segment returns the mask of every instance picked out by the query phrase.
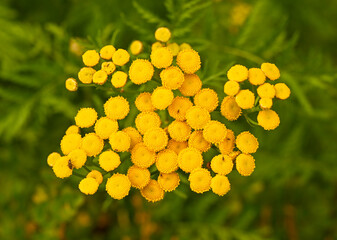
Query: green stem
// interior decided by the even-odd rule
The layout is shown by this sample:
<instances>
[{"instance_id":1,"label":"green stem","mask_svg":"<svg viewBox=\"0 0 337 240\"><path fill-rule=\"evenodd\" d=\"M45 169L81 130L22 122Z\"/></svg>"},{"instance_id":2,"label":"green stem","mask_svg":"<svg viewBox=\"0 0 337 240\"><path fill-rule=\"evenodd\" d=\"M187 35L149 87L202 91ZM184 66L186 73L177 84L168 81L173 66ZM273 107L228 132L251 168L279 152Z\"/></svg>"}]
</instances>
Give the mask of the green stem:
<instances>
[{"instance_id":1,"label":"green stem","mask_svg":"<svg viewBox=\"0 0 337 240\"><path fill-rule=\"evenodd\" d=\"M83 167L87 172L91 172L91 171L88 167L84 166Z\"/></svg>"},{"instance_id":2,"label":"green stem","mask_svg":"<svg viewBox=\"0 0 337 240\"><path fill-rule=\"evenodd\" d=\"M73 172L73 176L74 175L81 178L85 178L85 176L76 172Z\"/></svg>"}]
</instances>

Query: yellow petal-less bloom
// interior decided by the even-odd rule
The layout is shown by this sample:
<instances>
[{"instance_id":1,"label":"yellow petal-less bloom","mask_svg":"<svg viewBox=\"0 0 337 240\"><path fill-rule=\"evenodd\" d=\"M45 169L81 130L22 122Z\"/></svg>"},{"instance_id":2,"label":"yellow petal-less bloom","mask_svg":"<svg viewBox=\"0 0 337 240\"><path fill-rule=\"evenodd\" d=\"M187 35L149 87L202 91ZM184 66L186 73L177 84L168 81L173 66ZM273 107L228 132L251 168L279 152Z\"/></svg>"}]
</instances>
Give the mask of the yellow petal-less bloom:
<instances>
[{"instance_id":1,"label":"yellow petal-less bloom","mask_svg":"<svg viewBox=\"0 0 337 240\"><path fill-rule=\"evenodd\" d=\"M67 135L68 134L75 133L79 133L80 131L79 127L75 125L70 125L72 126L69 126L65 133Z\"/></svg>"},{"instance_id":2,"label":"yellow petal-less bloom","mask_svg":"<svg viewBox=\"0 0 337 240\"><path fill-rule=\"evenodd\" d=\"M159 48L164 47L164 45L160 42L156 42L152 44L151 47L151 51L153 51Z\"/></svg>"},{"instance_id":3,"label":"yellow petal-less bloom","mask_svg":"<svg viewBox=\"0 0 337 240\"><path fill-rule=\"evenodd\" d=\"M239 134L236 139L236 145L239 150L244 153L255 153L257 150L259 146L259 144L257 138L249 132L247 131L246 131Z\"/></svg>"},{"instance_id":4,"label":"yellow petal-less bloom","mask_svg":"<svg viewBox=\"0 0 337 240\"><path fill-rule=\"evenodd\" d=\"M142 113L138 114L135 120L135 124L137 129L141 134L145 134L146 131L152 128L156 127L160 127L161 123L161 121L159 115L155 112L140 112Z\"/></svg>"},{"instance_id":5,"label":"yellow petal-less bloom","mask_svg":"<svg viewBox=\"0 0 337 240\"><path fill-rule=\"evenodd\" d=\"M103 62L101 66L101 70L105 71L108 75L112 74L116 69L116 67L114 63L110 61L106 62Z\"/></svg>"},{"instance_id":6,"label":"yellow petal-less bloom","mask_svg":"<svg viewBox=\"0 0 337 240\"><path fill-rule=\"evenodd\" d=\"M233 131L229 129L227 129L227 131L226 138L221 142L217 145L218 148L222 154L227 155L225 154L230 154L233 150L235 146L235 136Z\"/></svg>"},{"instance_id":7,"label":"yellow petal-less bloom","mask_svg":"<svg viewBox=\"0 0 337 240\"><path fill-rule=\"evenodd\" d=\"M144 59L138 59L133 61L129 69L129 75L130 79L133 83L138 85L142 84L151 80L154 72L154 69L152 65L148 60Z\"/></svg>"},{"instance_id":8,"label":"yellow petal-less bloom","mask_svg":"<svg viewBox=\"0 0 337 240\"><path fill-rule=\"evenodd\" d=\"M165 149L157 154L156 162L156 166L159 172L164 173L170 173L177 170L178 168L178 156L176 152L170 149Z\"/></svg>"},{"instance_id":9,"label":"yellow petal-less bloom","mask_svg":"<svg viewBox=\"0 0 337 240\"><path fill-rule=\"evenodd\" d=\"M224 196L230 189L230 183L227 177L222 175L216 175L216 176L212 178L211 183L211 188L214 193L220 196Z\"/></svg>"},{"instance_id":10,"label":"yellow petal-less bloom","mask_svg":"<svg viewBox=\"0 0 337 240\"><path fill-rule=\"evenodd\" d=\"M202 107L206 109L210 112L214 111L218 105L218 98L217 94L214 90L207 88L205 88L201 90L194 96L194 103L197 107L198 106Z\"/></svg>"},{"instance_id":11,"label":"yellow petal-less bloom","mask_svg":"<svg viewBox=\"0 0 337 240\"><path fill-rule=\"evenodd\" d=\"M227 129L225 125L217 121L213 120L210 120L205 126L203 130L203 136L206 141L213 143L218 143L222 142L225 138L227 133Z\"/></svg>"},{"instance_id":12,"label":"yellow petal-less bloom","mask_svg":"<svg viewBox=\"0 0 337 240\"><path fill-rule=\"evenodd\" d=\"M258 124L264 128L266 130L273 130L279 126L280 122L280 120L278 114L274 111L270 109L266 109L268 110L263 110L259 112L257 118Z\"/></svg>"},{"instance_id":13,"label":"yellow petal-less bloom","mask_svg":"<svg viewBox=\"0 0 337 240\"><path fill-rule=\"evenodd\" d=\"M116 152L109 150L108 150L101 153L98 160L101 168L108 172L111 171L112 171L117 168L120 164L121 163L120 158L120 157Z\"/></svg>"},{"instance_id":14,"label":"yellow petal-less bloom","mask_svg":"<svg viewBox=\"0 0 337 240\"><path fill-rule=\"evenodd\" d=\"M152 51L150 56L151 60L151 63L157 68L165 68L169 67L172 63L173 59L173 55L171 51L166 47L160 47L162 48L158 48Z\"/></svg>"},{"instance_id":15,"label":"yellow petal-less bloom","mask_svg":"<svg viewBox=\"0 0 337 240\"><path fill-rule=\"evenodd\" d=\"M122 66L129 62L130 56L128 52L126 50L122 49L118 49L114 54L113 53L112 60L115 65Z\"/></svg>"},{"instance_id":16,"label":"yellow petal-less bloom","mask_svg":"<svg viewBox=\"0 0 337 240\"><path fill-rule=\"evenodd\" d=\"M264 73L261 69L257 68L250 68L248 72L248 78L249 82L253 85L259 85L263 84L266 80L266 77Z\"/></svg>"},{"instance_id":17,"label":"yellow petal-less bloom","mask_svg":"<svg viewBox=\"0 0 337 240\"><path fill-rule=\"evenodd\" d=\"M129 104L127 100L123 97L119 96L115 97L111 97L105 102L104 107L104 111L107 117L111 118L109 119L117 120L124 119L128 114L130 110Z\"/></svg>"},{"instance_id":18,"label":"yellow petal-less bloom","mask_svg":"<svg viewBox=\"0 0 337 240\"><path fill-rule=\"evenodd\" d=\"M128 169L127 175L131 183L131 186L135 188L140 189L144 188L150 181L150 175L151 175L149 170L145 168L141 168L134 165Z\"/></svg>"},{"instance_id":19,"label":"yellow petal-less bloom","mask_svg":"<svg viewBox=\"0 0 337 240\"><path fill-rule=\"evenodd\" d=\"M77 81L73 78L68 78L65 82L65 86L68 91L77 91L78 87L78 85Z\"/></svg>"},{"instance_id":20,"label":"yellow petal-less bloom","mask_svg":"<svg viewBox=\"0 0 337 240\"><path fill-rule=\"evenodd\" d=\"M178 164L179 168L183 170L184 172L189 173L193 171L193 170L197 168L201 168L201 167L203 163L203 158L201 152L195 148L189 147L187 147L179 152L178 157Z\"/></svg>"},{"instance_id":21,"label":"yellow petal-less bloom","mask_svg":"<svg viewBox=\"0 0 337 240\"><path fill-rule=\"evenodd\" d=\"M192 49L187 49L179 52L177 56L177 64L184 72L188 74L192 74L199 70L201 66L201 63L199 53Z\"/></svg>"},{"instance_id":22,"label":"yellow petal-less bloom","mask_svg":"<svg viewBox=\"0 0 337 240\"><path fill-rule=\"evenodd\" d=\"M162 42L167 42L171 37L171 33L169 29L165 27L162 27L158 28L155 32L155 39Z\"/></svg>"},{"instance_id":23,"label":"yellow petal-less bloom","mask_svg":"<svg viewBox=\"0 0 337 240\"><path fill-rule=\"evenodd\" d=\"M134 40L130 45L130 51L133 55L137 55L141 53L143 49L143 44L142 42L138 40Z\"/></svg>"},{"instance_id":24,"label":"yellow petal-less bloom","mask_svg":"<svg viewBox=\"0 0 337 240\"><path fill-rule=\"evenodd\" d=\"M190 185L191 190L197 193L203 193L209 191L211 186L211 182L212 178L210 173L207 169L201 168L197 168L192 171L189 177Z\"/></svg>"},{"instance_id":25,"label":"yellow petal-less bloom","mask_svg":"<svg viewBox=\"0 0 337 240\"><path fill-rule=\"evenodd\" d=\"M172 102L174 98L174 96L173 92L169 89L162 87L157 87L153 92L151 96L151 101L154 107L160 110L163 110L167 108Z\"/></svg>"},{"instance_id":26,"label":"yellow petal-less bloom","mask_svg":"<svg viewBox=\"0 0 337 240\"><path fill-rule=\"evenodd\" d=\"M173 90L180 88L184 81L184 75L182 71L177 67L175 66L171 66L161 71L160 76L162 83L162 85L166 88Z\"/></svg>"},{"instance_id":27,"label":"yellow petal-less bloom","mask_svg":"<svg viewBox=\"0 0 337 240\"><path fill-rule=\"evenodd\" d=\"M58 153L56 152L52 152L54 153L49 154L47 158L47 162L50 167L51 167L56 163L57 159L58 159L62 156Z\"/></svg>"},{"instance_id":28,"label":"yellow petal-less bloom","mask_svg":"<svg viewBox=\"0 0 337 240\"><path fill-rule=\"evenodd\" d=\"M239 173L243 176L250 176L253 172L255 168L255 161L252 155L242 153L236 157L236 168Z\"/></svg>"},{"instance_id":29,"label":"yellow petal-less bloom","mask_svg":"<svg viewBox=\"0 0 337 240\"><path fill-rule=\"evenodd\" d=\"M121 71L116 71L112 76L111 80L111 84L116 88L119 88L124 87L127 81L128 76L125 72Z\"/></svg>"},{"instance_id":30,"label":"yellow petal-less bloom","mask_svg":"<svg viewBox=\"0 0 337 240\"><path fill-rule=\"evenodd\" d=\"M147 186L146 186L142 189L141 190L141 194L147 201L152 202L156 202L162 200L164 197L164 190L162 189L157 181L151 179Z\"/></svg>"},{"instance_id":31,"label":"yellow petal-less bloom","mask_svg":"<svg viewBox=\"0 0 337 240\"><path fill-rule=\"evenodd\" d=\"M257 88L257 91L258 95L262 98L274 98L275 96L275 90L274 86L269 83L265 83L261 85Z\"/></svg>"},{"instance_id":32,"label":"yellow petal-less bloom","mask_svg":"<svg viewBox=\"0 0 337 240\"><path fill-rule=\"evenodd\" d=\"M188 142L188 146L191 147L195 148L202 152L206 152L210 149L211 145L211 143L205 140L203 136L203 132L201 131L194 131L190 136Z\"/></svg>"},{"instance_id":33,"label":"yellow petal-less bloom","mask_svg":"<svg viewBox=\"0 0 337 240\"><path fill-rule=\"evenodd\" d=\"M118 131L118 122L107 117L100 117L102 118L98 119L94 127L95 132L100 138L104 139L108 139L111 134L117 131Z\"/></svg>"},{"instance_id":34,"label":"yellow petal-less bloom","mask_svg":"<svg viewBox=\"0 0 337 240\"><path fill-rule=\"evenodd\" d=\"M178 174L179 173L173 172L171 173L161 173L158 177L158 182L160 186L165 192L169 192L173 191L178 187L180 182L180 178Z\"/></svg>"},{"instance_id":35,"label":"yellow petal-less bloom","mask_svg":"<svg viewBox=\"0 0 337 240\"><path fill-rule=\"evenodd\" d=\"M247 89L243 90L242 90L236 95L235 99L239 107L243 109L249 109L253 107L255 102L255 98L254 93Z\"/></svg>"},{"instance_id":36,"label":"yellow petal-less bloom","mask_svg":"<svg viewBox=\"0 0 337 240\"><path fill-rule=\"evenodd\" d=\"M248 77L248 70L245 66L237 64L237 65L232 66L228 71L227 74L227 78L232 81L241 82L245 81Z\"/></svg>"},{"instance_id":37,"label":"yellow petal-less bloom","mask_svg":"<svg viewBox=\"0 0 337 240\"><path fill-rule=\"evenodd\" d=\"M112 149L118 152L123 152L128 151L129 147L130 149L131 140L128 134L122 131L118 131L116 132L111 134L109 138L109 142L111 146Z\"/></svg>"},{"instance_id":38,"label":"yellow petal-less bloom","mask_svg":"<svg viewBox=\"0 0 337 240\"><path fill-rule=\"evenodd\" d=\"M87 157L86 152L82 149L76 149L72 151L68 154L68 156L71 160L71 164L77 169L81 168L86 163Z\"/></svg>"},{"instance_id":39,"label":"yellow petal-less bloom","mask_svg":"<svg viewBox=\"0 0 337 240\"><path fill-rule=\"evenodd\" d=\"M95 109L93 108L81 108L75 117L75 122L78 127L82 128L86 128L90 127L94 125L97 119L97 113Z\"/></svg>"},{"instance_id":40,"label":"yellow petal-less bloom","mask_svg":"<svg viewBox=\"0 0 337 240\"><path fill-rule=\"evenodd\" d=\"M202 86L202 83L198 75L194 74L185 74L184 77L184 81L179 90L180 91L182 95L189 97L189 96L193 96L199 92Z\"/></svg>"},{"instance_id":41,"label":"yellow petal-less bloom","mask_svg":"<svg viewBox=\"0 0 337 240\"><path fill-rule=\"evenodd\" d=\"M131 183L129 179L126 175L115 173L117 174L113 174L107 181L106 188L106 190L111 197L115 199L120 200L124 198L124 197L128 195L131 187Z\"/></svg>"},{"instance_id":42,"label":"yellow petal-less bloom","mask_svg":"<svg viewBox=\"0 0 337 240\"><path fill-rule=\"evenodd\" d=\"M270 98L262 98L259 100L259 104L262 109L269 109L271 108L273 104L273 100Z\"/></svg>"},{"instance_id":43,"label":"yellow petal-less bloom","mask_svg":"<svg viewBox=\"0 0 337 240\"><path fill-rule=\"evenodd\" d=\"M212 158L211 163L211 168L213 171L213 172L221 175L225 175L229 174L232 170L234 165L233 162L232 158L227 155L223 155L221 154Z\"/></svg>"},{"instance_id":44,"label":"yellow petal-less bloom","mask_svg":"<svg viewBox=\"0 0 337 240\"><path fill-rule=\"evenodd\" d=\"M221 113L226 119L230 121L234 121L238 119L241 115L242 112L234 97L230 96L228 96L223 99L223 100L220 107Z\"/></svg>"},{"instance_id":45,"label":"yellow petal-less bloom","mask_svg":"<svg viewBox=\"0 0 337 240\"><path fill-rule=\"evenodd\" d=\"M188 49L192 49L191 45L187 43L181 43L183 44L179 44L181 45L179 46L181 51L184 50Z\"/></svg>"},{"instance_id":46,"label":"yellow petal-less bloom","mask_svg":"<svg viewBox=\"0 0 337 240\"><path fill-rule=\"evenodd\" d=\"M224 86L224 93L228 95L229 96L234 96L239 92L240 88L240 86L238 82L229 80L229 81L226 82Z\"/></svg>"},{"instance_id":47,"label":"yellow petal-less bloom","mask_svg":"<svg viewBox=\"0 0 337 240\"><path fill-rule=\"evenodd\" d=\"M95 72L93 76L93 83L97 84L102 85L106 82L108 75L106 72L107 71L101 70L99 70Z\"/></svg>"},{"instance_id":48,"label":"yellow petal-less bloom","mask_svg":"<svg viewBox=\"0 0 337 240\"><path fill-rule=\"evenodd\" d=\"M170 135L171 138L177 141L183 142L187 140L189 138L191 131L191 127L185 122L174 120L168 127L168 131Z\"/></svg>"},{"instance_id":49,"label":"yellow petal-less bloom","mask_svg":"<svg viewBox=\"0 0 337 240\"><path fill-rule=\"evenodd\" d=\"M92 170L92 171L88 173L86 177L88 178L92 178L96 180L94 181L97 181L98 184L101 184L103 181L103 177L101 173L102 172L100 172L96 170Z\"/></svg>"},{"instance_id":50,"label":"yellow petal-less bloom","mask_svg":"<svg viewBox=\"0 0 337 240\"><path fill-rule=\"evenodd\" d=\"M179 96L175 97L171 104L168 108L168 112L170 116L177 120L182 121L184 121L186 118L186 113L189 108L193 106L193 103L187 98Z\"/></svg>"},{"instance_id":51,"label":"yellow petal-less bloom","mask_svg":"<svg viewBox=\"0 0 337 240\"><path fill-rule=\"evenodd\" d=\"M96 70L90 67L83 67L83 69L82 67L78 73L78 78L81 82L85 84L89 84L92 83L94 72L95 74Z\"/></svg>"},{"instance_id":52,"label":"yellow petal-less bloom","mask_svg":"<svg viewBox=\"0 0 337 240\"><path fill-rule=\"evenodd\" d=\"M178 44L176 43L168 43L167 46L171 51L173 55L173 56L177 56L180 50L180 48Z\"/></svg>"},{"instance_id":53,"label":"yellow petal-less bloom","mask_svg":"<svg viewBox=\"0 0 337 240\"><path fill-rule=\"evenodd\" d=\"M138 143L131 151L131 160L133 163L135 165L142 168L147 168L151 166L156 160L156 156L155 152L152 151L147 148L144 143Z\"/></svg>"},{"instance_id":54,"label":"yellow petal-less bloom","mask_svg":"<svg viewBox=\"0 0 337 240\"><path fill-rule=\"evenodd\" d=\"M192 106L186 113L186 120L189 125L194 129L196 130L203 129L204 127L211 119L210 113L204 108L197 106Z\"/></svg>"},{"instance_id":55,"label":"yellow petal-less bloom","mask_svg":"<svg viewBox=\"0 0 337 240\"><path fill-rule=\"evenodd\" d=\"M94 50L87 50L82 56L83 63L87 66L91 67L97 65L99 61L100 57L98 53Z\"/></svg>"},{"instance_id":56,"label":"yellow petal-less bloom","mask_svg":"<svg viewBox=\"0 0 337 240\"><path fill-rule=\"evenodd\" d=\"M68 134L63 137L60 144L61 150L64 155L67 155L73 150L80 148L82 140L82 138L80 134L73 133L75 134Z\"/></svg>"},{"instance_id":57,"label":"yellow petal-less bloom","mask_svg":"<svg viewBox=\"0 0 337 240\"><path fill-rule=\"evenodd\" d=\"M122 131L128 134L130 138L131 142L130 145L130 149L131 149L138 143L142 142L142 140L143 140L141 135L140 134L135 128L131 127L128 127L122 130Z\"/></svg>"},{"instance_id":58,"label":"yellow petal-less bloom","mask_svg":"<svg viewBox=\"0 0 337 240\"><path fill-rule=\"evenodd\" d=\"M151 93L147 92L143 92L138 95L135 101L136 108L140 111L143 112L147 112L154 111L156 110L152 103L151 98Z\"/></svg>"},{"instance_id":59,"label":"yellow petal-less bloom","mask_svg":"<svg viewBox=\"0 0 337 240\"><path fill-rule=\"evenodd\" d=\"M173 139L170 139L167 146L167 149L173 150L177 154L179 154L181 150L182 150L188 147L188 143L186 142L179 142Z\"/></svg>"},{"instance_id":60,"label":"yellow petal-less bloom","mask_svg":"<svg viewBox=\"0 0 337 240\"><path fill-rule=\"evenodd\" d=\"M80 181L79 186L79 190L83 193L87 195L92 195L97 192L99 185L97 181L93 178L89 177L90 178L85 178Z\"/></svg>"},{"instance_id":61,"label":"yellow petal-less bloom","mask_svg":"<svg viewBox=\"0 0 337 240\"><path fill-rule=\"evenodd\" d=\"M167 145L168 141L168 137L165 131L161 128L153 128L146 131L143 137L143 140L146 147L150 150L156 152L163 150Z\"/></svg>"},{"instance_id":62,"label":"yellow petal-less bloom","mask_svg":"<svg viewBox=\"0 0 337 240\"><path fill-rule=\"evenodd\" d=\"M85 135L82 140L81 147L86 153L89 157L98 155L99 154L100 154L104 146L104 142L97 134L93 133L89 133Z\"/></svg>"},{"instance_id":63,"label":"yellow petal-less bloom","mask_svg":"<svg viewBox=\"0 0 337 240\"><path fill-rule=\"evenodd\" d=\"M111 60L113 55L114 54L116 50L114 46L110 45L107 45L102 48L101 47L100 54L101 58L102 58L106 60Z\"/></svg>"},{"instance_id":64,"label":"yellow petal-less bloom","mask_svg":"<svg viewBox=\"0 0 337 240\"><path fill-rule=\"evenodd\" d=\"M66 178L72 175L72 166L70 160L71 159L67 156L62 157L58 158L53 166L53 172L55 173L56 177L61 178Z\"/></svg>"},{"instance_id":65,"label":"yellow petal-less bloom","mask_svg":"<svg viewBox=\"0 0 337 240\"><path fill-rule=\"evenodd\" d=\"M287 99L290 95L291 92L288 86L284 83L278 83L274 85L275 90L275 94L276 98L278 98L282 100L283 100Z\"/></svg>"},{"instance_id":66,"label":"yellow petal-less bloom","mask_svg":"<svg viewBox=\"0 0 337 240\"><path fill-rule=\"evenodd\" d=\"M273 81L279 79L280 77L280 72L276 65L271 63L262 63L261 68L261 69L268 78Z\"/></svg>"}]
</instances>

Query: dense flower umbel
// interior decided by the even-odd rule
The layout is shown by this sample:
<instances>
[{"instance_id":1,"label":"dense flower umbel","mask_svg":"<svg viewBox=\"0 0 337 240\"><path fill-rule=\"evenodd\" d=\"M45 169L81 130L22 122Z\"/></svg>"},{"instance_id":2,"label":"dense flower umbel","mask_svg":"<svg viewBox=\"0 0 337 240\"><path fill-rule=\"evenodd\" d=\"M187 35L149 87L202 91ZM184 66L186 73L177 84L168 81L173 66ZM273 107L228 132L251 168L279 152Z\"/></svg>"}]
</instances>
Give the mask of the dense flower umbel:
<instances>
[{"instance_id":1,"label":"dense flower umbel","mask_svg":"<svg viewBox=\"0 0 337 240\"><path fill-rule=\"evenodd\" d=\"M72 92L86 84L110 90L111 95L99 109L88 107L80 108L74 119L74 124L67 129L60 143L61 154L54 152L49 155L47 161L57 177L64 178L74 175L81 177L78 187L81 192L90 196L102 188L113 198L119 200L127 196L132 188L138 190L145 199L151 202L156 202L164 198L166 192L179 191L179 185L188 183L184 179L188 179L191 190L197 193L203 193L211 190L219 196L225 195L231 188L229 176L233 169L243 176L250 176L256 167L253 155L258 149L259 145L257 138L247 130L236 134L225 124L244 116L250 124L260 125L266 130L273 130L281 123L277 113L271 109L274 100L287 99L290 95L290 90L285 83L272 84L280 77L280 70L272 63L263 63L260 68L248 68L242 65L234 65L227 73L228 81L223 81L225 97L220 99L215 89L203 87L202 80L197 74L202 65L199 53L186 43L179 45L172 41L170 29L161 26L155 33L155 38L158 42L153 43L148 58L135 58L147 48L147 43L136 40L130 46L129 51L108 44L99 50L87 50L82 57L84 65L79 71L77 80L69 77L66 81L66 88ZM257 122L251 119L249 114L257 111ZM83 175L84 170L89 172Z\"/></svg>"}]
</instances>

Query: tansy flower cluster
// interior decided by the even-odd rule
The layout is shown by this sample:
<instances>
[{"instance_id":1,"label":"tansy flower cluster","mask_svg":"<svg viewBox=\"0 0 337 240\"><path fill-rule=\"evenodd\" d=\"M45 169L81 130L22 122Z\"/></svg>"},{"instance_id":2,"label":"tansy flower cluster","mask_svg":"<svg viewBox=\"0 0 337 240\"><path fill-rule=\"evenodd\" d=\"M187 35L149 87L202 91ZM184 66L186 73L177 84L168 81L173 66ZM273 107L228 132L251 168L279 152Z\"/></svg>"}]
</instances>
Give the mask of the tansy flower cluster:
<instances>
[{"instance_id":1,"label":"tansy flower cluster","mask_svg":"<svg viewBox=\"0 0 337 240\"><path fill-rule=\"evenodd\" d=\"M240 65L233 66L227 73L228 80L223 87L227 96L221 101L213 89L204 87L197 73L201 66L200 54L187 44L179 45L171 41L171 33L169 29L162 27L156 30L155 35L156 42L149 47L151 51L147 58L136 58L147 46L138 40L131 43L129 50L117 49L110 44L98 50L88 50L82 56L84 66L78 73L78 80L72 78L66 79L66 88L70 91L76 91L79 86L89 84L96 86L105 86L113 92L103 105L104 115L100 116L94 108L81 108L74 118L74 124L67 129L60 143L61 154L53 151L46 160L58 178L65 178L75 175L82 178L77 188L86 195L92 195L102 188L114 199L122 199L127 196L132 188L140 191L141 195L150 202L156 202L164 198L166 192L175 191L180 184L189 184L191 190L197 193L212 191L221 197L231 189L228 176L234 169L243 176L250 176L255 168L255 161L252 154L256 152L259 146L257 138L248 131L241 132L236 137L234 132L225 125L225 120L233 121L239 118L243 111L259 109L258 122L265 129L273 129L279 125L278 115L271 109L273 98L286 99L291 92L283 82L272 86L267 80L274 81L280 77L279 71L275 65L268 63L262 64L261 69L255 68L249 69ZM252 85L257 86L258 104L254 92L241 87L247 79ZM223 116L221 120L212 119L213 111L220 111ZM212 149L216 153L209 159L203 156ZM139 90L132 92L130 88Z\"/></svg>"}]
</instances>

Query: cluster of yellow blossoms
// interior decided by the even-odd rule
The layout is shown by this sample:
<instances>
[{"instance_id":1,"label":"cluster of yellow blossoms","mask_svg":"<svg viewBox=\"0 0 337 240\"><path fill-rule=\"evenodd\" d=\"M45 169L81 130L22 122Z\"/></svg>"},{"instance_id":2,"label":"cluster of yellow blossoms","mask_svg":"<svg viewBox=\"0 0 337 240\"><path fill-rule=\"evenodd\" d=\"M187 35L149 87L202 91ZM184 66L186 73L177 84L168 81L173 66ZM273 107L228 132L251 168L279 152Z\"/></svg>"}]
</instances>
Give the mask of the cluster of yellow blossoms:
<instances>
[{"instance_id":1,"label":"cluster of yellow blossoms","mask_svg":"<svg viewBox=\"0 0 337 240\"><path fill-rule=\"evenodd\" d=\"M75 124L69 127L61 141L60 145L63 156L56 152L49 154L47 161L58 178L65 178L73 175L82 176L75 169L84 169L88 172L79 183L79 190L88 195L94 194L104 181L106 192L114 199L121 199L128 195L132 187L140 190L142 196L150 202L155 202L163 199L165 192L174 191L187 174L191 191L202 193L211 190L217 195L224 196L230 189L230 183L227 176L234 168L243 176L251 175L255 167L255 161L252 155L258 148L258 139L246 130L235 137L234 132L226 127L224 123L211 118L211 113L218 110L219 101L217 93L213 89L203 88L201 79L196 73L201 67L200 55L187 44L168 43L172 33L166 28L158 28L155 33L156 42L152 45L149 59L131 59L143 50L143 43L135 40L130 47L131 57L129 52L123 49L115 49L113 45L104 46L99 53L95 50L88 50L82 56L85 66L78 72L78 79L83 84L106 85L114 89L120 89L119 93L112 96L103 104L105 116L98 117L96 110L92 108L81 108L75 117ZM289 96L290 90L281 82L274 86L266 82L266 77L272 81L278 79L280 74L275 65L265 62L260 69L255 68L249 69L240 65L233 66L227 73L229 81L225 82L224 90L227 95L222 101L220 109L222 116L231 121L236 120L244 109L260 108L258 122L264 129L273 129L280 123L277 114L270 109L273 97L284 99ZM126 83L134 86L145 84L150 81L156 83L158 87L145 91L141 91L132 102L122 95L127 92ZM256 106L254 92L239 88L247 78L252 85L259 85L257 92L260 98L259 106ZM66 88L71 91L77 90L77 80L70 78L66 80ZM133 107L138 109L138 115L130 120L125 121ZM212 149L218 152L212 159L207 159L202 155ZM107 81L110 75L111 86ZM101 68L97 67L101 61Z\"/></svg>"}]
</instances>

